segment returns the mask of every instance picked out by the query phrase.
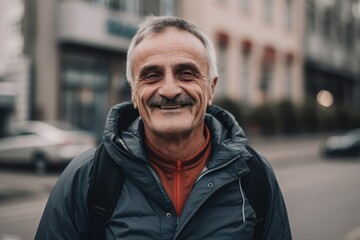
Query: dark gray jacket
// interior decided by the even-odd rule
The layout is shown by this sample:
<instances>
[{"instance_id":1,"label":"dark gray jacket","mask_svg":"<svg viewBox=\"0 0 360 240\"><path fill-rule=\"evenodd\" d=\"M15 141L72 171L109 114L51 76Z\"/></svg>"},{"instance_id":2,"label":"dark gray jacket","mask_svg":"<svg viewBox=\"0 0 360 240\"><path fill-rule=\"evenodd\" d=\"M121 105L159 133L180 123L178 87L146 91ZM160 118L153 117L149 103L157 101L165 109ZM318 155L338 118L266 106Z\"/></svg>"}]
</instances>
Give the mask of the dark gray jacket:
<instances>
[{"instance_id":1,"label":"dark gray jacket","mask_svg":"<svg viewBox=\"0 0 360 240\"><path fill-rule=\"evenodd\" d=\"M126 176L123 188L111 219L106 230L107 239L164 239L205 240L234 239L251 240L256 219L255 213L248 201L242 186L242 178L249 170L246 162L251 156L245 147L247 141L242 130L232 116L224 110L214 107L209 107L206 115L205 121L211 132L212 146L212 153L204 171L196 182L179 218L177 218L173 205L152 168L147 160L144 148L143 124L138 115L137 111L133 109L130 102L114 105L108 116L104 136L105 146L111 157L122 169ZM50 196L37 231L35 240L44 240L61 239L65 240L87 239L88 225L87 197L90 179L90 175L95 149L91 149L73 160L61 175ZM291 240L291 234L285 205L273 171L265 159L271 190L270 211L265 225L264 240Z\"/></svg>"}]
</instances>

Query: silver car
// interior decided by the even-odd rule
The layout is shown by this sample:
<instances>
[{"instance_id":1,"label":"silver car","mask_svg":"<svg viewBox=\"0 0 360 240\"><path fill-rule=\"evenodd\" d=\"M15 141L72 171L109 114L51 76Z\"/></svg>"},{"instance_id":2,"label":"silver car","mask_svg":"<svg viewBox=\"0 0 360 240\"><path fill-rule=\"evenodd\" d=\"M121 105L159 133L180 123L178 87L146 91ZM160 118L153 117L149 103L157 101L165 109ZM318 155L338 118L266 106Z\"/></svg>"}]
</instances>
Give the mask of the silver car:
<instances>
[{"instance_id":1,"label":"silver car","mask_svg":"<svg viewBox=\"0 0 360 240\"><path fill-rule=\"evenodd\" d=\"M50 165L65 165L70 162L72 158L96 145L96 139L92 133L76 129L66 124L55 125L37 121L27 121L13 124L5 131L5 135L0 140L0 163L19 164L31 164L34 168L36 172L40 174L45 173Z\"/></svg>"}]
</instances>

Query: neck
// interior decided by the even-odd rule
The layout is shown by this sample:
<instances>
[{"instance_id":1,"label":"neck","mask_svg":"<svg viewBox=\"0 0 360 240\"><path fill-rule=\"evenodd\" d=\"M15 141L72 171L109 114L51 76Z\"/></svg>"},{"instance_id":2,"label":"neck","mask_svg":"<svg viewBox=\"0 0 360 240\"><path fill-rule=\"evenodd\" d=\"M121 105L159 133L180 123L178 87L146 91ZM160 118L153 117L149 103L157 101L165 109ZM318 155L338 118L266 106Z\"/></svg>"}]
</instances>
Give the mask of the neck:
<instances>
[{"instance_id":1,"label":"neck","mask_svg":"<svg viewBox=\"0 0 360 240\"><path fill-rule=\"evenodd\" d=\"M206 138L205 133L204 124L193 132L185 134L173 134L168 136L160 135L155 134L145 129L145 133L147 140L153 147L157 149L163 154L168 157L172 159L185 159L192 155L198 149L205 144Z\"/></svg>"}]
</instances>

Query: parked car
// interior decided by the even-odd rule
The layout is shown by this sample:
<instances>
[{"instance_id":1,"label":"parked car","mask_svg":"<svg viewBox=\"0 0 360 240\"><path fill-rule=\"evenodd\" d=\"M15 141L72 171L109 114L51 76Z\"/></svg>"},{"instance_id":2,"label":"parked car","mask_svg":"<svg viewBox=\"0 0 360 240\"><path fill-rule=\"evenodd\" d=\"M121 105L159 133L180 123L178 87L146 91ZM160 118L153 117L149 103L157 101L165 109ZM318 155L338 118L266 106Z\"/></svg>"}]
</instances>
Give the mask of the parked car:
<instances>
[{"instance_id":1,"label":"parked car","mask_svg":"<svg viewBox=\"0 0 360 240\"><path fill-rule=\"evenodd\" d=\"M96 139L91 133L74 128L74 127L64 123L52 124L36 121L27 121L13 124L5 131L5 136L0 138L0 163L15 164L28 164L32 165L37 173L45 173L50 165L66 165L73 158L82 152L96 146Z\"/></svg>"},{"instance_id":2,"label":"parked car","mask_svg":"<svg viewBox=\"0 0 360 240\"><path fill-rule=\"evenodd\" d=\"M358 129L354 129L341 134L327 137L323 145L322 151L324 156L326 157L337 156L360 156L360 128Z\"/></svg>"}]
</instances>

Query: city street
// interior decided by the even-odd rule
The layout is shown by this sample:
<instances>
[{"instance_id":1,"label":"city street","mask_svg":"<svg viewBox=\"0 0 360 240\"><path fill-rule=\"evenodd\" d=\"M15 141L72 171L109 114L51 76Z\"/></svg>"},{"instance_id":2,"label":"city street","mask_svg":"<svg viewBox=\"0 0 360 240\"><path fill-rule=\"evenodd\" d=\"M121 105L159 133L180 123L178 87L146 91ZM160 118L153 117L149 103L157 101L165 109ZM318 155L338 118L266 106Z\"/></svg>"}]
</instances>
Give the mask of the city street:
<instances>
[{"instance_id":1,"label":"city street","mask_svg":"<svg viewBox=\"0 0 360 240\"><path fill-rule=\"evenodd\" d=\"M360 178L360 161L346 161L342 159L337 159L336 161L320 162L293 167L276 169L276 173L278 177L279 183L282 188L284 197L287 203L288 211L294 239L299 240L360 240L360 209L359 205L360 201L360 192L359 188Z\"/></svg>"},{"instance_id":2,"label":"city street","mask_svg":"<svg viewBox=\"0 0 360 240\"><path fill-rule=\"evenodd\" d=\"M280 139L269 141L252 141L250 145L254 146L267 156L273 165L287 204L294 240L360 240L360 193L359 189L360 179L360 162L356 159L340 159L324 160L319 157L318 150L320 143L319 139L310 138L288 140ZM43 176L37 176L26 170L0 169L0 240L29 240L34 238L35 231L50 190L57 180L58 172Z\"/></svg>"},{"instance_id":3,"label":"city street","mask_svg":"<svg viewBox=\"0 0 360 240\"><path fill-rule=\"evenodd\" d=\"M252 202L252 190L263 184L251 184L249 192L242 189L243 179L239 179L238 202L220 188L222 180L230 190L229 175L241 171L233 163L246 153L233 151L239 141L253 149L272 166L285 199L293 240L360 240L360 0L219 0L215 1L137 0L58 0L0 0L0 240L33 240L49 196L65 167L74 157L106 140L112 141L111 148L126 148L144 156L136 156L149 160L147 168L158 168L149 177L140 162L120 159L124 172L138 174L135 179L125 175L128 184L123 193L136 210L119 201L119 206L129 211L119 211L124 220L113 228L128 233L123 225L129 225L135 234L141 235L151 223L154 229L164 229L154 237L170 235L176 227L187 231L175 231L178 237L185 234L194 240L200 236L202 218L214 238L228 239L235 228L241 233L249 230L239 223L248 219L244 201ZM162 190L174 204L173 210L162 198L152 199L156 191L146 184L153 176L165 186ZM73 204L85 200L60 192L59 196L73 201L62 208L73 212ZM160 160L164 155L176 159L176 171L169 174L167 164ZM201 211L186 213L191 206L217 209L208 216ZM87 188L77 178L64 176L71 186ZM283 225L284 207L278 215L271 216L274 225ZM63 220L56 209L49 203L50 215ZM236 213L243 218L228 224L225 220ZM193 188L192 182L202 170L206 172ZM224 199L207 198L205 193L216 194ZM164 219L150 220L162 210ZM247 140L243 138L236 122L243 128ZM219 172L222 166L229 167L230 172ZM230 212L235 203L235 210L227 215L222 205ZM73 188L59 184L59 190ZM223 162L234 154L238 155L228 162ZM131 224L139 222L138 232ZM268 240L279 240L275 233ZM75 219L80 220L82 215L75 212ZM68 231L59 225L58 232ZM32 167L16 166L17 162ZM215 161L205 163L209 156ZM272 175L269 182L275 183Z\"/></svg>"}]
</instances>

